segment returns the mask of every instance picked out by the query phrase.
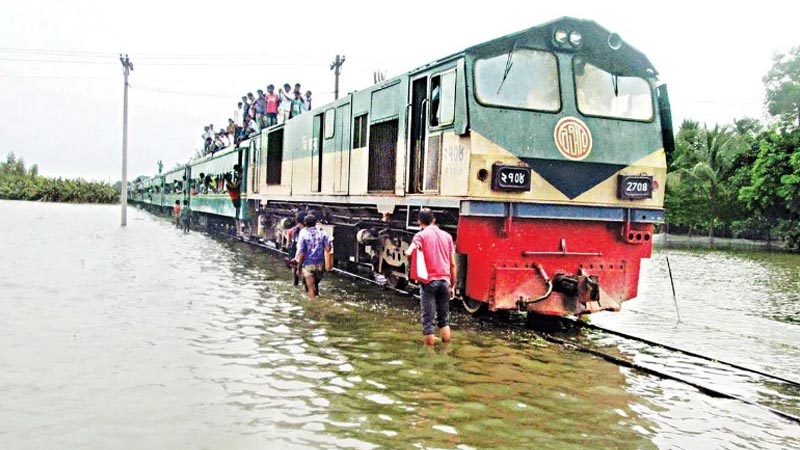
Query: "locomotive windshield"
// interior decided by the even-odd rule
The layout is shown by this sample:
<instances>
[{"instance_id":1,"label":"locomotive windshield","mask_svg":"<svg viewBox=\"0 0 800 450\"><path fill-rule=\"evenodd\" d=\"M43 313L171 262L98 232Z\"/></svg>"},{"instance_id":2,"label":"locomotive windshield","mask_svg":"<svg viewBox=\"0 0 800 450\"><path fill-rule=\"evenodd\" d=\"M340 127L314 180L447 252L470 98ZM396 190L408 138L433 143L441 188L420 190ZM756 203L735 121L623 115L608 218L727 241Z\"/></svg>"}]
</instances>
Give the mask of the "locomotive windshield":
<instances>
[{"instance_id":1,"label":"locomotive windshield","mask_svg":"<svg viewBox=\"0 0 800 450\"><path fill-rule=\"evenodd\" d=\"M606 71L576 56L574 60L574 70L578 110L585 115L641 121L650 121L653 117L653 104L651 87L647 80L633 76L619 76Z\"/></svg>"},{"instance_id":2,"label":"locomotive windshield","mask_svg":"<svg viewBox=\"0 0 800 450\"><path fill-rule=\"evenodd\" d=\"M558 76L558 68L555 55L545 51L529 49L512 49L509 53L487 58L479 59L475 62L474 70L477 99L483 104L497 106L554 112L560 110L561 104Z\"/></svg>"}]
</instances>

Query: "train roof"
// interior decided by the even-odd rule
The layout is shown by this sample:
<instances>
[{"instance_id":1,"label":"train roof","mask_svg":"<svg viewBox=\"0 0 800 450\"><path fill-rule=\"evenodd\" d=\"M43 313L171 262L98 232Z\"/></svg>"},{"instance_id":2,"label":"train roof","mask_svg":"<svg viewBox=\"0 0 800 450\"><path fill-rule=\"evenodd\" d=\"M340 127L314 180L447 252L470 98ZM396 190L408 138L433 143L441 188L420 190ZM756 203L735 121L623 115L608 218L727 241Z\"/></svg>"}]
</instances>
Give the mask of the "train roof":
<instances>
[{"instance_id":1,"label":"train roof","mask_svg":"<svg viewBox=\"0 0 800 450\"><path fill-rule=\"evenodd\" d=\"M489 53L508 52L516 48L526 47L531 48L545 48L554 51L591 55L593 60L601 62L604 69L619 75L632 75L644 77L656 77L658 73L654 66L644 54L623 40L615 33L601 26L594 21L564 16L535 26L472 46L414 69L408 72L412 74L449 61L467 54L479 55ZM559 46L554 38L555 31L562 30L568 34L576 30L582 37L582 44L576 48L568 46Z\"/></svg>"}]
</instances>

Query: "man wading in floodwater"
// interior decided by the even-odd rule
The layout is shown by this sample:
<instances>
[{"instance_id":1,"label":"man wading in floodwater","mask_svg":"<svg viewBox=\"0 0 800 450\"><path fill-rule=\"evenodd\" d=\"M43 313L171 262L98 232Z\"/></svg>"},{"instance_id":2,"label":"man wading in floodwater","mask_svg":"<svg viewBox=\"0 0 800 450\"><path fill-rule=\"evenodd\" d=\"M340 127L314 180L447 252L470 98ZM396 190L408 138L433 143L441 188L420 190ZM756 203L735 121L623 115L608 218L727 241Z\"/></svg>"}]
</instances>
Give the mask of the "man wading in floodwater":
<instances>
[{"instance_id":1,"label":"man wading in floodwater","mask_svg":"<svg viewBox=\"0 0 800 450\"><path fill-rule=\"evenodd\" d=\"M422 208L419 213L418 218L419 225L422 230L415 235L410 246L405 253L409 256L418 251L411 263L419 267L419 259L423 258L426 273L415 272L416 278L420 283L420 298L422 314L424 345L435 345L434 324L434 317L440 330L442 342L447 342L451 341L451 331L449 325L449 302L454 296L454 290L456 271L454 248L452 237L448 233L443 231L436 225L433 213L429 208Z\"/></svg>"},{"instance_id":2,"label":"man wading in floodwater","mask_svg":"<svg viewBox=\"0 0 800 450\"><path fill-rule=\"evenodd\" d=\"M300 269L308 290L308 294L311 299L315 299L318 292L320 282L325 272L325 254L332 251L331 238L321 230L316 227L317 219L313 214L307 214L304 219L304 223L305 227L300 230L297 242L297 247L296 260Z\"/></svg>"}]
</instances>

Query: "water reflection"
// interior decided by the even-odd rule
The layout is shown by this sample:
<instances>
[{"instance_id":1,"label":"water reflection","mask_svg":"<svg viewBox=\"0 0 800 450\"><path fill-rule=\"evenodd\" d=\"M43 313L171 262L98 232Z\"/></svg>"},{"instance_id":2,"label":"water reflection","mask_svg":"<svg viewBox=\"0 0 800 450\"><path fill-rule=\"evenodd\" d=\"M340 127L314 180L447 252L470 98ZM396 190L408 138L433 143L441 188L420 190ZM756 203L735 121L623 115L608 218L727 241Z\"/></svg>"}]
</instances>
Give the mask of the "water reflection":
<instances>
[{"instance_id":1,"label":"water reflection","mask_svg":"<svg viewBox=\"0 0 800 450\"><path fill-rule=\"evenodd\" d=\"M0 282L4 344L0 354L0 432L6 448L322 448L645 448L697 447L702 441L720 447L785 445L794 430L756 409L701 396L687 388L625 371L592 357L541 342L528 333L481 323L459 314L454 319L456 343L432 351L422 346L416 302L346 279L330 277L323 282L321 299L313 302L292 285L281 261L249 247L195 233L183 235L167 221L132 209L127 230L116 228L118 208L30 204L0 202L0 252L16 257L0 259ZM643 311L615 316L618 325L654 326ZM666 304L661 297L643 299L638 305ZM656 261L642 286L658 278ZM686 312L687 324L704 315ZM652 307L668 319L671 311Z\"/></svg>"}]
</instances>

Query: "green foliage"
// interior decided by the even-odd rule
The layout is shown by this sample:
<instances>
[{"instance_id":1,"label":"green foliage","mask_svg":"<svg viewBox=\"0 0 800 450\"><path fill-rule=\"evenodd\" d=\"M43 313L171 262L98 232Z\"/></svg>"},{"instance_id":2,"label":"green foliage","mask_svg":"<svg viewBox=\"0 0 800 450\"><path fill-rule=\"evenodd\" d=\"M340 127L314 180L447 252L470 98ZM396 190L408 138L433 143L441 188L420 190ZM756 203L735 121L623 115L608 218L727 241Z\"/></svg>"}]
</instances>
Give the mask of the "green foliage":
<instances>
[{"instance_id":1,"label":"green foliage","mask_svg":"<svg viewBox=\"0 0 800 450\"><path fill-rule=\"evenodd\" d=\"M5 162L0 163L0 199L78 203L116 203L120 196L109 184L100 182L90 182L79 178L75 179L47 178L39 175L36 163L26 170L24 160L10 153L7 157Z\"/></svg>"},{"instance_id":2,"label":"green foliage","mask_svg":"<svg viewBox=\"0 0 800 450\"><path fill-rule=\"evenodd\" d=\"M800 46L793 48L785 54L777 53L773 56L773 66L763 79L766 91L765 101L769 114L776 116L784 127L797 127L798 115L800 104Z\"/></svg>"}]
</instances>

